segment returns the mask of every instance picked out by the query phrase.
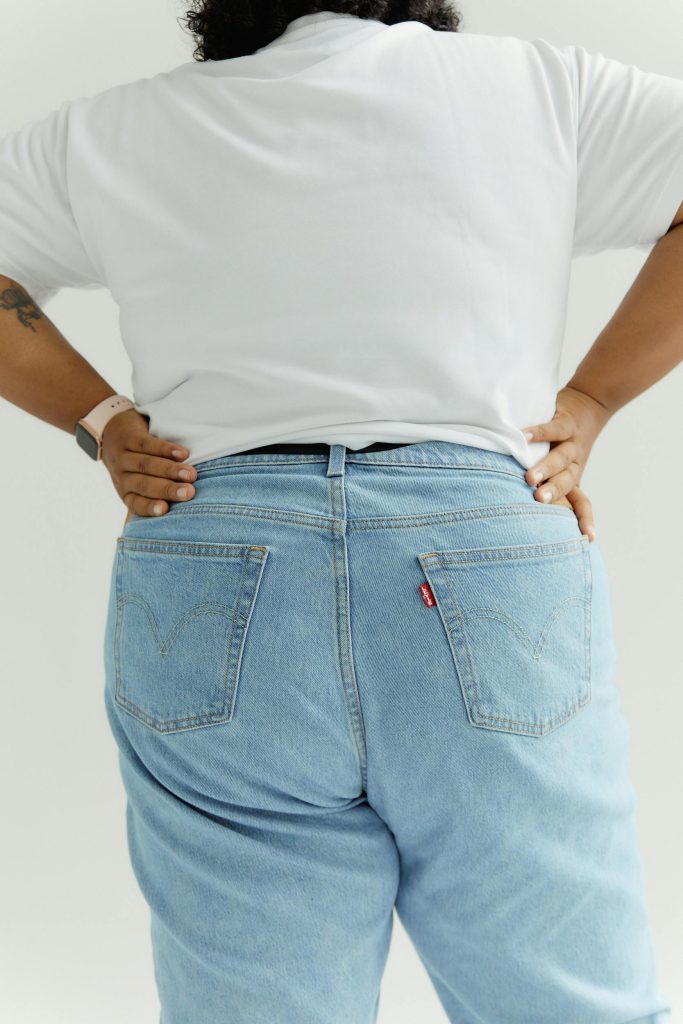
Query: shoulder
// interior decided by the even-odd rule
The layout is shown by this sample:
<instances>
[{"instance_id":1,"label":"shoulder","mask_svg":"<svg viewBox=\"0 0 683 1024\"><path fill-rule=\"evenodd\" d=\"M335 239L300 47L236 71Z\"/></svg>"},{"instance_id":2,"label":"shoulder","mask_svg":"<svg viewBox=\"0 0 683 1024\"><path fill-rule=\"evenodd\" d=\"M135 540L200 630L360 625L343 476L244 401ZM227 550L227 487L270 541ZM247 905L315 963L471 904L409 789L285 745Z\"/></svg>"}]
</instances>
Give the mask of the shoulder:
<instances>
[{"instance_id":1,"label":"shoulder","mask_svg":"<svg viewBox=\"0 0 683 1024\"><path fill-rule=\"evenodd\" d=\"M134 110L175 90L197 62L188 61L167 70L112 85L94 93L79 95L65 101L63 105L67 108L72 120L93 120L104 119L105 123L127 110Z\"/></svg>"},{"instance_id":2,"label":"shoulder","mask_svg":"<svg viewBox=\"0 0 683 1024\"><path fill-rule=\"evenodd\" d=\"M512 94L519 90L543 92L549 88L553 92L566 96L573 91L575 84L575 71L573 55L576 48L571 43L555 43L544 37L523 38L512 35L498 35L482 33L459 33L432 31L431 36L435 45L455 68L461 64L477 72L484 68L487 78L486 87L496 86L512 89Z\"/></svg>"},{"instance_id":3,"label":"shoulder","mask_svg":"<svg viewBox=\"0 0 683 1024\"><path fill-rule=\"evenodd\" d=\"M430 30L434 39L447 45L475 52L495 54L502 58L532 61L542 59L563 63L566 59L566 51L572 47L567 43L554 43L545 37L537 36L529 39L509 34L474 33L470 32L453 32Z\"/></svg>"}]
</instances>

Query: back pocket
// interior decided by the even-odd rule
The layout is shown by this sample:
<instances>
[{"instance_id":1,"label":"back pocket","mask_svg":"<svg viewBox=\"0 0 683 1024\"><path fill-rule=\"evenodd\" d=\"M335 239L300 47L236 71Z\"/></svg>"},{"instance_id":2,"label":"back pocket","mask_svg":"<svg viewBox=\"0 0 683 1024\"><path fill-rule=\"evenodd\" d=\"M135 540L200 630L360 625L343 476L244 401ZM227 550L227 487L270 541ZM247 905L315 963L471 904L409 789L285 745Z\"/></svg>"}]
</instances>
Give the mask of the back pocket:
<instances>
[{"instance_id":1,"label":"back pocket","mask_svg":"<svg viewBox=\"0 0 683 1024\"><path fill-rule=\"evenodd\" d=\"M116 566L116 618L113 644L115 703L148 726L164 734L230 721L234 710L242 653L269 548L263 546L182 541L136 539L124 536L117 539Z\"/></svg>"},{"instance_id":2,"label":"back pocket","mask_svg":"<svg viewBox=\"0 0 683 1024\"><path fill-rule=\"evenodd\" d=\"M587 536L567 540L496 548L437 551L417 555L436 601L449 641L470 724L481 728L540 737L554 730L574 717L591 699L590 639L592 578Z\"/></svg>"}]
</instances>

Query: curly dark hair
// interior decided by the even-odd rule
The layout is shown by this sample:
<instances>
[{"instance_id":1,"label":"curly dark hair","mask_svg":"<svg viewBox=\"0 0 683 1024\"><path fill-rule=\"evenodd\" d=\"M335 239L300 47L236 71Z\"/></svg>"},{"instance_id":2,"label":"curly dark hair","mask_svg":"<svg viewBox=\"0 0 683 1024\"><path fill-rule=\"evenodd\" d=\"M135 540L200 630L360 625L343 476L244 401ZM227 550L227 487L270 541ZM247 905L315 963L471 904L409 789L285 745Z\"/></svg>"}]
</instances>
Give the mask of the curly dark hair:
<instances>
[{"instance_id":1,"label":"curly dark hair","mask_svg":"<svg viewBox=\"0 0 683 1024\"><path fill-rule=\"evenodd\" d=\"M308 0L193 0L191 6L180 19L186 25L197 44L192 55L196 61L221 60L248 55L279 37L291 21L306 14L327 11L381 21L389 25L404 21L419 21L438 31L457 32L461 21L461 14L450 0L333 0L317 4Z\"/></svg>"}]
</instances>

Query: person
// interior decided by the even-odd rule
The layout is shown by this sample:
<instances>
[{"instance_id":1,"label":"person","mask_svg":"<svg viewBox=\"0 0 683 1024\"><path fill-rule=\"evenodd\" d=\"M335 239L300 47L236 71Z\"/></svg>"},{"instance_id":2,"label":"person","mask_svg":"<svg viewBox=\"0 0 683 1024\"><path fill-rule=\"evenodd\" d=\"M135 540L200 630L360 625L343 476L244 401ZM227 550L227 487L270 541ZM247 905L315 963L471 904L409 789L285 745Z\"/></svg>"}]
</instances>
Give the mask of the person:
<instances>
[{"instance_id":1,"label":"person","mask_svg":"<svg viewBox=\"0 0 683 1024\"><path fill-rule=\"evenodd\" d=\"M672 1010L660 984L644 891L625 716L620 707L609 578L581 478L594 443L615 412L670 371L681 358L680 270L683 259L683 82L571 44L463 32L460 13L444 0L299 2L204 0L186 14L198 49L176 68L73 99L0 141L0 392L5 399L75 436L84 453L103 462L128 512L113 554L104 649L104 699L121 766L131 864L149 912L162 1024L360 1024L378 1020L382 977L396 910L450 1019L461 1024L661 1024ZM571 259L629 246L649 254L627 295L567 384L557 381ZM133 365L134 398L119 393L75 351L41 307L62 288L108 288L119 308L122 339Z\"/></svg>"}]
</instances>

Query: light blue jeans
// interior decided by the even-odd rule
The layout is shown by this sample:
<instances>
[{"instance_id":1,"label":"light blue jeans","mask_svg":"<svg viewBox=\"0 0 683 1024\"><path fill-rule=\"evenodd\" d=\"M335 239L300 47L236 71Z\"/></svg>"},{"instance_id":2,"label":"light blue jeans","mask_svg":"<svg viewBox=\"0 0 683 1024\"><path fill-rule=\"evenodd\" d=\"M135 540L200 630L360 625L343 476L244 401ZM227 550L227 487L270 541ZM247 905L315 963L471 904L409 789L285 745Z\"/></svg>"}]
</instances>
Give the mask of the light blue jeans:
<instances>
[{"instance_id":1,"label":"light blue jeans","mask_svg":"<svg viewBox=\"0 0 683 1024\"><path fill-rule=\"evenodd\" d=\"M134 516L116 542L104 648L105 700L127 797L126 823L131 865L151 914L151 937L162 1024L374 1024L395 909L425 966L449 1020L458 1024L656 1024L669 1020L669 1004L660 989L644 891L629 760L629 729L620 706L608 576L599 544L582 535L572 509L538 503L514 457L444 441L430 441L365 454L334 444L327 455L266 454L225 456L199 463L195 497L158 518Z\"/></svg>"}]
</instances>

